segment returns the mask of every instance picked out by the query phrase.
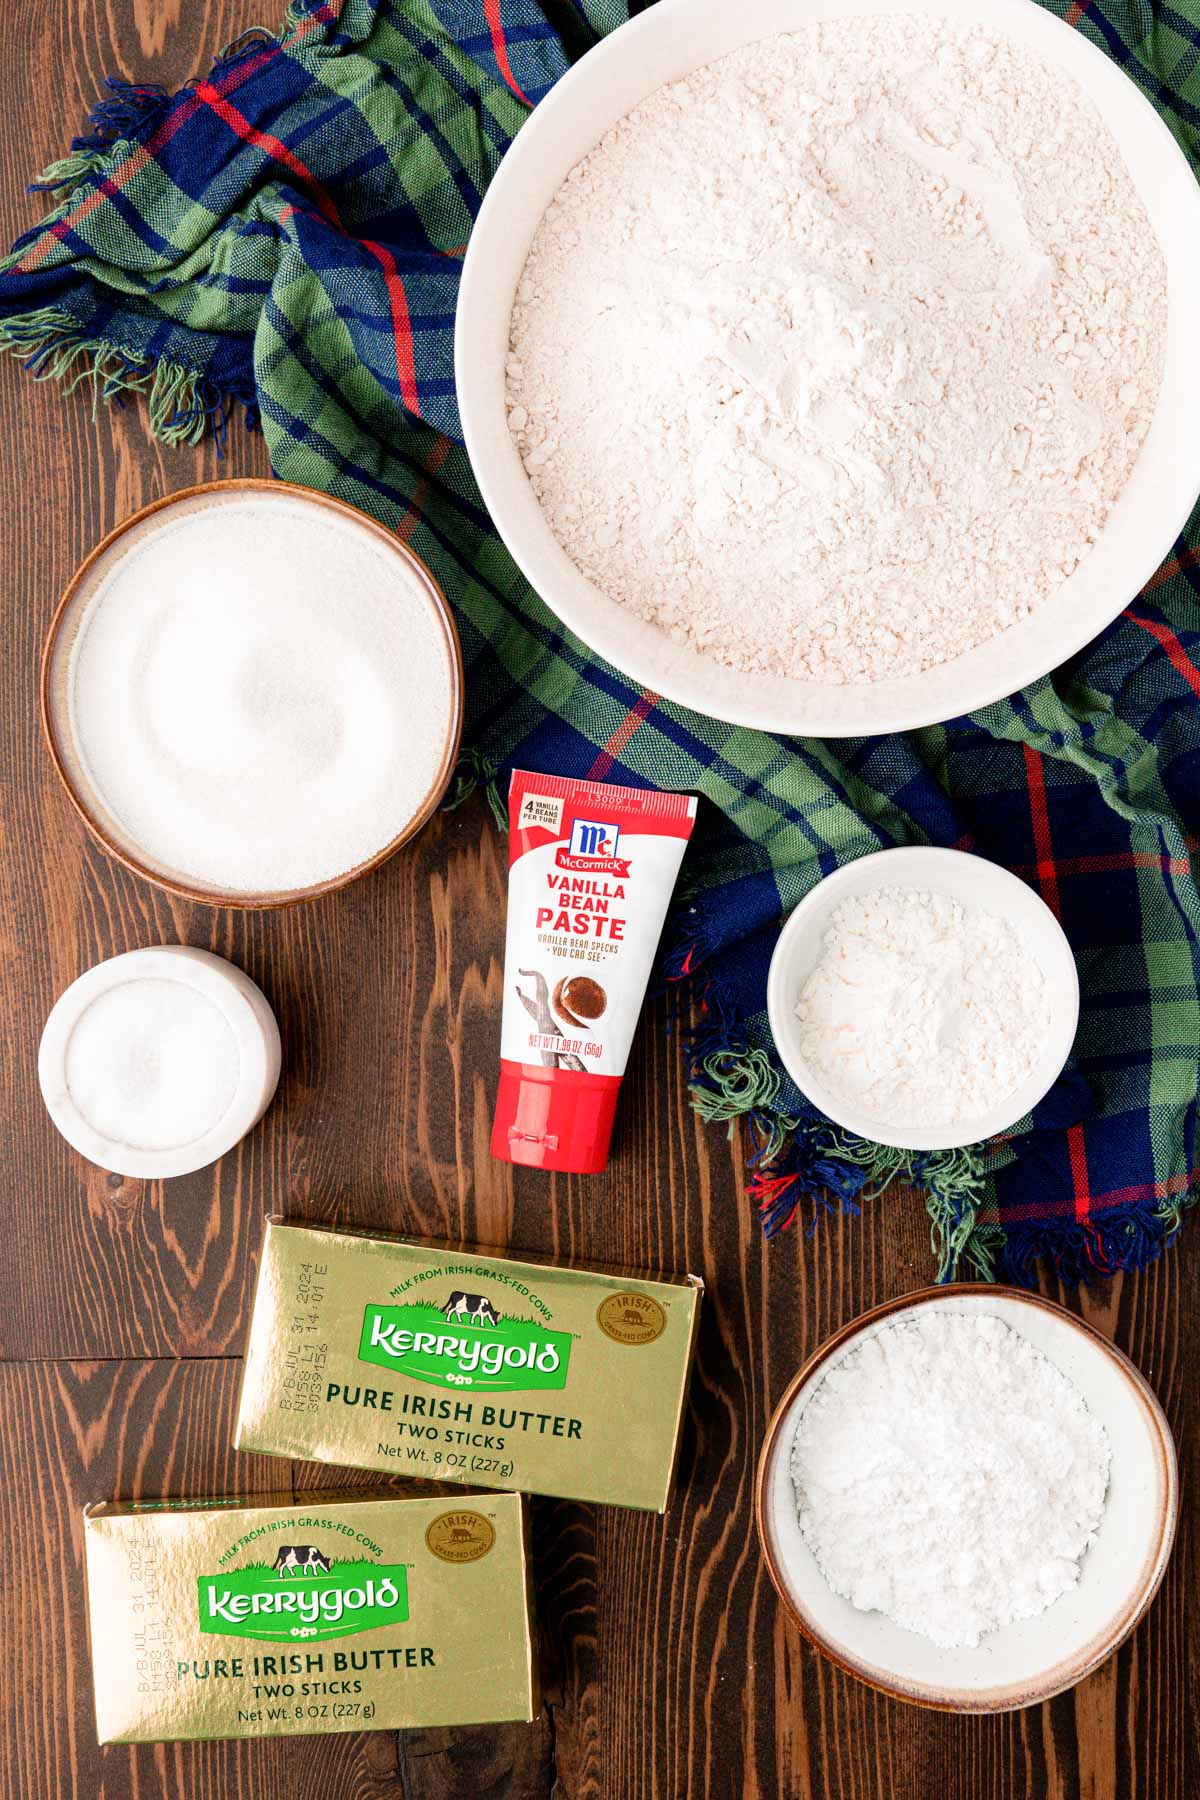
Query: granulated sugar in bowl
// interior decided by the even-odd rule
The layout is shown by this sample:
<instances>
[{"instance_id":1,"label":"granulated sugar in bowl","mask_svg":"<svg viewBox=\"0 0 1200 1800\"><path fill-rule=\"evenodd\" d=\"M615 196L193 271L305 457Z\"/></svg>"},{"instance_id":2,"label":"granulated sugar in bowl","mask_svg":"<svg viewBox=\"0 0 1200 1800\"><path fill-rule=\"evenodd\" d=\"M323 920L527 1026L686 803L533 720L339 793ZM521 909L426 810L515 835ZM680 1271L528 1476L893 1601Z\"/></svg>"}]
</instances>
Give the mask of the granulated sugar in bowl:
<instances>
[{"instance_id":1,"label":"granulated sugar in bowl","mask_svg":"<svg viewBox=\"0 0 1200 1800\"><path fill-rule=\"evenodd\" d=\"M490 185L467 252L456 324L456 381L468 449L492 518L528 578L585 641L654 692L741 724L835 736L923 725L999 698L1045 673L1106 626L1167 553L1200 488L1200 424L1187 414L1192 326L1200 301L1200 193L1178 145L1134 84L1094 45L1030 0L900 0L663 0L589 52L535 109Z\"/></svg>"},{"instance_id":2,"label":"granulated sugar in bowl","mask_svg":"<svg viewBox=\"0 0 1200 1800\"><path fill-rule=\"evenodd\" d=\"M436 583L392 534L352 509L283 483L235 482L187 492L139 515L103 544L73 581L53 625L43 668L44 713L51 749L77 808L102 842L142 874L193 897L243 905L275 904L329 890L374 866L416 830L436 805L451 771L460 730L462 677L455 627Z\"/></svg>"}]
</instances>

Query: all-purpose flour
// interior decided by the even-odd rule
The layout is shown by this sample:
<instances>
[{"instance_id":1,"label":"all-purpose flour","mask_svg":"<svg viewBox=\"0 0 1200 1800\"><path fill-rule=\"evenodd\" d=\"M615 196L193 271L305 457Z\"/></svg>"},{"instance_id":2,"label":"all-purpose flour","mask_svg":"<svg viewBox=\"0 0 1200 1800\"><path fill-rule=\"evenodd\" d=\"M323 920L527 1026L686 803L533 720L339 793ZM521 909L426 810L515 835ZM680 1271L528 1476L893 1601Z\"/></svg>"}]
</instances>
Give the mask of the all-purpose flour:
<instances>
[{"instance_id":1,"label":"all-purpose flour","mask_svg":"<svg viewBox=\"0 0 1200 1800\"><path fill-rule=\"evenodd\" d=\"M1039 1614L1079 1581L1081 1559L1096 1535L1104 1509L1111 1453L1107 1434L1071 1381L1032 1343L994 1316L925 1306L903 1321L877 1331L833 1366L803 1408L792 1449L791 1466L801 1530L829 1585L861 1611L877 1611L943 1647L976 1646L985 1633Z\"/></svg>"},{"instance_id":2,"label":"all-purpose flour","mask_svg":"<svg viewBox=\"0 0 1200 1800\"><path fill-rule=\"evenodd\" d=\"M1132 469L1160 389L1166 315L1164 263L1141 204L1102 119L1075 84L1015 43L987 32L908 15L844 20L750 45L660 90L627 115L572 172L543 217L517 290L508 367L509 425L551 529L581 571L608 594L685 642L731 666L850 684L903 675L950 659L997 634L1054 592L1089 550Z\"/></svg>"},{"instance_id":3,"label":"all-purpose flour","mask_svg":"<svg viewBox=\"0 0 1200 1800\"><path fill-rule=\"evenodd\" d=\"M802 1055L835 1095L892 1124L933 1126L976 1118L1017 1089L1035 1067L1051 1023L1050 997L1041 969L1013 926L1001 917L933 892L889 887L845 899L832 912L816 962L796 1003Z\"/></svg>"}]
</instances>

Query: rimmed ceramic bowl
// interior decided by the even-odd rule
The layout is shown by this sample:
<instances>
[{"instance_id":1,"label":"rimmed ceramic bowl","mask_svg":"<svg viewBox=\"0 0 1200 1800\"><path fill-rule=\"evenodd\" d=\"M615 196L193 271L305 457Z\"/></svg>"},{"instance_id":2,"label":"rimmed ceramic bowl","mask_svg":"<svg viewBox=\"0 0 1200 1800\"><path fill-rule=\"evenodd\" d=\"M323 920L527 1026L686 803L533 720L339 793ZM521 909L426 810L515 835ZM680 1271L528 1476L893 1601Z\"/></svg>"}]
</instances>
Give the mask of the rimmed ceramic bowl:
<instances>
[{"instance_id":1,"label":"rimmed ceramic bowl","mask_svg":"<svg viewBox=\"0 0 1200 1800\"><path fill-rule=\"evenodd\" d=\"M1174 1540L1179 1509L1175 1441L1152 1389L1130 1361L1100 1334L1052 1301L1011 1288L966 1284L897 1298L851 1322L821 1346L789 1384L768 1427L757 1471L755 1519L770 1578L792 1620L817 1648L850 1674L894 1698L944 1711L998 1713L1042 1702L1078 1682L1107 1659L1140 1621L1161 1582ZM1097 1538L1084 1556L1079 1583L1035 1619L1017 1622L984 1637L976 1649L943 1649L875 1612L861 1612L829 1588L799 1529L789 1459L799 1418L819 1383L864 1339L930 1308L996 1316L1036 1346L1071 1380L1108 1433L1112 1454L1109 1490ZM986 1545L987 1520L964 1521Z\"/></svg>"},{"instance_id":2,"label":"rimmed ceramic bowl","mask_svg":"<svg viewBox=\"0 0 1200 1800\"><path fill-rule=\"evenodd\" d=\"M38 1071L43 1098L52 1121L70 1145L98 1167L138 1179L165 1179L203 1169L234 1148L264 1114L276 1091L281 1069L281 1039L274 1012L258 985L228 960L192 946L161 945L124 953L91 967L64 991L49 1014L39 1046ZM196 1049L188 1026L200 1010L222 1020L236 1053L236 1082L224 1108L170 1135L158 1137L153 1146L113 1136L111 1120L96 1116L72 1088L71 1061L75 1034L98 1015L108 1018L107 1041L113 1067L123 1074L130 1043L123 1028L105 1010L130 987L147 984L175 992L163 1013L159 1030L143 1037L138 1047L143 1057L165 1067L168 1084L173 1069L187 1066ZM134 1094L124 1096L128 1116L134 1114ZM178 1010L183 1001L191 1002L185 1013ZM154 1084L142 1073L148 1090Z\"/></svg>"},{"instance_id":3,"label":"rimmed ceramic bowl","mask_svg":"<svg viewBox=\"0 0 1200 1800\"><path fill-rule=\"evenodd\" d=\"M892 731L931 724L1007 696L1056 667L1108 626L1168 555L1200 489L1200 414L1193 403L1194 321L1200 314L1200 188L1168 127L1117 64L1077 31L1031 0L713 0L661 0L589 51L538 105L505 155L474 224L462 273L455 332L456 387L468 454L491 518L524 574L567 626L629 677L655 693L721 719L768 730L835 737ZM1075 80L1103 115L1163 248L1168 278L1168 331L1164 376L1154 419L1134 472L1091 553L1059 590L1026 619L964 656L920 674L868 685L838 686L737 672L678 643L603 593L576 568L547 525L507 429L504 371L513 294L542 214L567 174L618 120L660 86L748 43L819 21L889 13L919 13L934 33L940 20L966 22L1007 33Z\"/></svg>"},{"instance_id":4,"label":"rimmed ceramic bowl","mask_svg":"<svg viewBox=\"0 0 1200 1800\"><path fill-rule=\"evenodd\" d=\"M393 532L352 506L306 487L276 480L240 478L184 488L144 507L109 533L80 565L62 596L49 627L41 662L40 695L43 730L54 765L77 814L100 846L133 873L184 900L242 909L287 907L344 888L376 869L417 834L434 812L452 776L461 737L464 699L464 677L460 641L451 610L436 579ZM248 494L312 508L341 520L349 531L366 534L397 561L397 594L428 611L444 642L450 677L443 741L435 775L421 803L371 855L348 868L311 885L283 890L248 890L209 883L158 860L121 822L92 778L76 739L71 716L72 653L102 578L142 534L156 529L166 515L182 516L244 498Z\"/></svg>"},{"instance_id":5,"label":"rimmed ceramic bowl","mask_svg":"<svg viewBox=\"0 0 1200 1800\"><path fill-rule=\"evenodd\" d=\"M938 847L901 846L866 855L826 876L794 909L782 931L771 961L768 979L768 1017L780 1059L802 1093L836 1123L874 1141L903 1148L933 1151L977 1143L1013 1126L1043 1098L1063 1068L1077 1031L1080 999L1078 973L1070 945L1050 908L1027 884L1002 867L976 855ZM946 895L966 905L1003 917L1017 930L1040 967L1049 991L1052 1023L1037 1060L1024 1082L984 1112L930 1126L916 1119L899 1123L881 1118L829 1088L807 1060L801 1045L801 1029L795 1010L798 997L817 960L834 908L846 898L893 886Z\"/></svg>"}]
</instances>

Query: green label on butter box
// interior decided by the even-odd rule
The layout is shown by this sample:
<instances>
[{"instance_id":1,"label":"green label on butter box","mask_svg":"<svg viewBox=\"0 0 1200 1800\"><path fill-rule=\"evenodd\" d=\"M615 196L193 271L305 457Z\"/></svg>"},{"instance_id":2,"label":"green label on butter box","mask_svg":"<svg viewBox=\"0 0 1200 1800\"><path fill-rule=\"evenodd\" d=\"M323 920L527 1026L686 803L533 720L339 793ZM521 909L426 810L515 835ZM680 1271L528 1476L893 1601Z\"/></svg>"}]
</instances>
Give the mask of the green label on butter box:
<instances>
[{"instance_id":1,"label":"green label on butter box","mask_svg":"<svg viewBox=\"0 0 1200 1800\"><path fill-rule=\"evenodd\" d=\"M534 1720L539 1711L525 1506L519 1495L440 1490L420 1498L326 1491L159 1504L153 1509L113 1500L87 1509L84 1530L97 1737L105 1744L377 1730Z\"/></svg>"},{"instance_id":2,"label":"green label on butter box","mask_svg":"<svg viewBox=\"0 0 1200 1800\"><path fill-rule=\"evenodd\" d=\"M381 1469L390 1474L661 1510L668 1502L684 1410L702 1286L697 1279L590 1269L504 1255L470 1246L446 1246L270 1221L264 1241L238 1414L237 1448L286 1457Z\"/></svg>"},{"instance_id":3,"label":"green label on butter box","mask_svg":"<svg viewBox=\"0 0 1200 1800\"><path fill-rule=\"evenodd\" d=\"M408 1621L407 1569L403 1564L380 1565L364 1560L332 1561L317 1545L281 1545L274 1564L250 1564L221 1575L201 1575L198 1579L199 1626L204 1633L282 1642L323 1640Z\"/></svg>"},{"instance_id":4,"label":"green label on butter box","mask_svg":"<svg viewBox=\"0 0 1200 1800\"><path fill-rule=\"evenodd\" d=\"M103 1743L236 1738L531 1720L538 1714L537 1659L530 1602L526 1515L519 1495L473 1493L460 1487L413 1498L382 1492L337 1491L156 1504L109 1502L87 1509L84 1532L98 1739ZM428 1396L456 1407L459 1396Z\"/></svg>"},{"instance_id":5,"label":"green label on butter box","mask_svg":"<svg viewBox=\"0 0 1200 1800\"><path fill-rule=\"evenodd\" d=\"M443 1306L423 1302L366 1306L358 1352L359 1359L434 1385L492 1392L537 1389L561 1389L566 1385L571 1337L526 1318L500 1314L485 1296L451 1292Z\"/></svg>"}]
</instances>

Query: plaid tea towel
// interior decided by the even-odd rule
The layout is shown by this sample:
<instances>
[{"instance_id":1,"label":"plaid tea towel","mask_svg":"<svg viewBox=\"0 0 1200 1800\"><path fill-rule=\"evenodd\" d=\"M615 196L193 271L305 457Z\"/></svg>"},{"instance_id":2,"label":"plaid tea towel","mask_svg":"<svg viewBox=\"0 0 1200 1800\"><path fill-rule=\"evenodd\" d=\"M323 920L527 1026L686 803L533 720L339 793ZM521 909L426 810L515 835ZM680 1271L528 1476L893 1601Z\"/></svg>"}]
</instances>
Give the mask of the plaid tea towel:
<instances>
[{"instance_id":1,"label":"plaid tea towel","mask_svg":"<svg viewBox=\"0 0 1200 1800\"><path fill-rule=\"evenodd\" d=\"M468 745L456 792L522 766L699 792L707 801L663 967L668 980L693 982L703 1025L690 1044L695 1104L712 1121L746 1120L754 1192L769 1232L831 1204L854 1208L900 1173L927 1187L939 1274L965 1268L1027 1281L1044 1253L1067 1275L1140 1266L1172 1240L1195 1196L1200 908L1189 855L1200 820L1200 519L1144 592L1097 642L1048 680L978 714L905 736L819 743L735 728L659 700L589 653L524 582L490 526L462 449L451 358L460 260L485 186L529 110L580 54L627 15L617 0L300 0L276 35L251 33L179 94L112 81L85 134L41 180L52 206L0 266L0 336L38 378L56 378L103 401L142 391L153 432L170 443L193 443L240 401L265 432L276 474L335 494L388 522L436 572L456 608L469 672ZM782 915L840 862L891 843L954 844L997 860L1037 887L1062 920L1081 968L1083 1009L1075 1060L1045 1102L1004 1141L967 1152L911 1157L844 1136L813 1111L775 1062L764 1013L766 971ZM1053 9L1105 48L1158 107L1190 155L1200 146L1200 0L1052 0Z\"/></svg>"}]
</instances>

